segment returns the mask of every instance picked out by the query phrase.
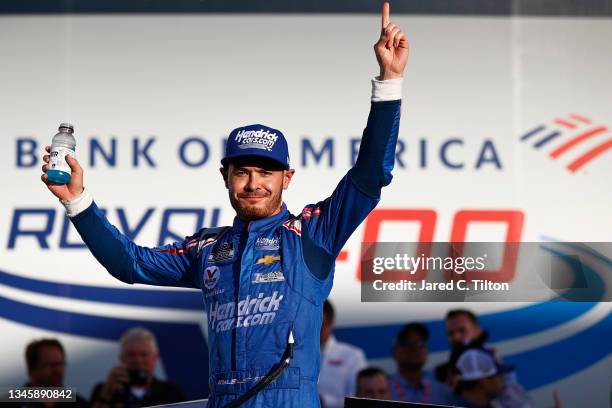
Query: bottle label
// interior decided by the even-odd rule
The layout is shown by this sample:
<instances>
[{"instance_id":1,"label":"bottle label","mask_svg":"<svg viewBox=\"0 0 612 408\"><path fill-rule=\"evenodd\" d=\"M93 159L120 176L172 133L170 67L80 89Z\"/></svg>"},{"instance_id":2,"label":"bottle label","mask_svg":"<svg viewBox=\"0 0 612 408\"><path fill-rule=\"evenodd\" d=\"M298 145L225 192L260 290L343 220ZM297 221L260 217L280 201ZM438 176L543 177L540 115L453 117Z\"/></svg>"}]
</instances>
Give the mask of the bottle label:
<instances>
[{"instance_id":1,"label":"bottle label","mask_svg":"<svg viewBox=\"0 0 612 408\"><path fill-rule=\"evenodd\" d=\"M57 170L66 172L70 174L71 170L64 157L69 154L75 157L75 150L64 147L53 147L52 145L50 156L49 166L49 170Z\"/></svg>"}]
</instances>

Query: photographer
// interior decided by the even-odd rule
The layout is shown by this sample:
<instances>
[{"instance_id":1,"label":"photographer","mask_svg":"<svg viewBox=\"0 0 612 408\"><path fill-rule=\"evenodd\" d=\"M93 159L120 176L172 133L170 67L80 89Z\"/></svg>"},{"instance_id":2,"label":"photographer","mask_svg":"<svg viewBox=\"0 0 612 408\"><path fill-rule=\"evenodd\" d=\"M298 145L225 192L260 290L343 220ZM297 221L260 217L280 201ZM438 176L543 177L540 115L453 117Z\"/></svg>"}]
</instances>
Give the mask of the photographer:
<instances>
[{"instance_id":1,"label":"photographer","mask_svg":"<svg viewBox=\"0 0 612 408\"><path fill-rule=\"evenodd\" d=\"M186 400L179 386L173 383L160 380L152 376L159 356L156 339L152 333L146 329L137 326L125 332L120 339L120 358L121 364L113 368L107 376L106 382L98 384L94 389L91 400L94 407L138 407L179 402Z\"/></svg>"}]
</instances>

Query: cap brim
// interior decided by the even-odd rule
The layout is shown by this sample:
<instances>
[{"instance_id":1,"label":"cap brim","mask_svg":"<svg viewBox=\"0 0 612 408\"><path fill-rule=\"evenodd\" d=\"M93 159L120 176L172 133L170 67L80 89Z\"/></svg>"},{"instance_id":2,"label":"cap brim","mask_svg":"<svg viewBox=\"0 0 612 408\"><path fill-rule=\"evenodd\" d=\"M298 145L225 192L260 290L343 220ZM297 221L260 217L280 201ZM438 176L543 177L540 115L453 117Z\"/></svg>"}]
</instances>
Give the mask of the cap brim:
<instances>
[{"instance_id":1,"label":"cap brim","mask_svg":"<svg viewBox=\"0 0 612 408\"><path fill-rule=\"evenodd\" d=\"M229 165L232 161L243 160L247 161L252 160L260 163L254 163L257 164L267 163L274 164L274 167L278 166L283 169L287 170L291 167L286 163L282 162L272 157L265 155L241 154L224 157L221 161L221 165L225 166Z\"/></svg>"}]
</instances>

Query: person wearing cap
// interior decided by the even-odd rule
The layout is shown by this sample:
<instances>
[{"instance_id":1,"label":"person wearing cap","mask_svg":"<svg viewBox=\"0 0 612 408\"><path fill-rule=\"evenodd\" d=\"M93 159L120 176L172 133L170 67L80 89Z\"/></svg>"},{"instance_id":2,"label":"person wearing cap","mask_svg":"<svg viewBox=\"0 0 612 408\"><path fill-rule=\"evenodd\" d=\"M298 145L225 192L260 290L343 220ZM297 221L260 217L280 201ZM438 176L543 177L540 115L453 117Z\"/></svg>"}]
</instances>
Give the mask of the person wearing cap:
<instances>
[{"instance_id":1,"label":"person wearing cap","mask_svg":"<svg viewBox=\"0 0 612 408\"><path fill-rule=\"evenodd\" d=\"M138 246L112 226L94 202L91 193L83 187L83 170L74 158L67 157L73 175L68 185L51 185L44 174L42 179L51 191L65 205L69 217L91 252L113 276L125 282L196 288L202 291L208 319L209 385L209 407L318 407L317 380L319 370L322 306L332 287L335 259L350 236L379 201L382 188L391 182L399 126L402 78L408 55L408 43L405 35L389 18L389 4L383 4L381 34L374 47L381 75L373 81L372 104L356 163L342 179L328 198L305 206L298 215L291 214L282 200L282 193L289 187L294 171L290 166L286 138L280 130L259 124L242 127L231 131L222 163L221 174L236 216L232 226L203 229L182 241L156 248ZM42 159L48 163L48 154Z\"/></svg>"},{"instance_id":2,"label":"person wearing cap","mask_svg":"<svg viewBox=\"0 0 612 408\"><path fill-rule=\"evenodd\" d=\"M528 408L532 406L530 399L521 387L516 384L505 384L504 374L512 371L515 367L497 362L491 351L483 348L468 348L458 356L454 365L457 375L457 382L455 390L455 405L468 408Z\"/></svg>"},{"instance_id":3,"label":"person wearing cap","mask_svg":"<svg viewBox=\"0 0 612 408\"><path fill-rule=\"evenodd\" d=\"M482 329L477 316L471 311L467 309L452 309L447 312L445 319L445 327L447 337L451 351L462 349L469 345L476 347L482 347L488 338L488 332ZM455 384L452 366L450 360L453 356L449 356L449 360L435 367L436 378L440 381L446 383L453 388ZM508 373L509 376L515 377L514 373Z\"/></svg>"}]
</instances>

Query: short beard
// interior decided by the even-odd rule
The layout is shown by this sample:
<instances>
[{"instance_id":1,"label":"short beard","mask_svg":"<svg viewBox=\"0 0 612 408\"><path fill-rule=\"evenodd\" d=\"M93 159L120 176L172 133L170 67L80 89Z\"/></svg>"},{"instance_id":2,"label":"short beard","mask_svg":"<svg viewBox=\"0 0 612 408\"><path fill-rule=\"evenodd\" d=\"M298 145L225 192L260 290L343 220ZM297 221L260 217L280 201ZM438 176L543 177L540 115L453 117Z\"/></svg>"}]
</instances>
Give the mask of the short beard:
<instances>
[{"instance_id":1,"label":"short beard","mask_svg":"<svg viewBox=\"0 0 612 408\"><path fill-rule=\"evenodd\" d=\"M236 212L238 217L241 219L249 221L265 218L271 215L279 208L282 199L281 194L277 194L273 195L271 200L262 208L254 205L250 206L241 206L240 202L232 196L231 191L229 194L230 203Z\"/></svg>"}]
</instances>

